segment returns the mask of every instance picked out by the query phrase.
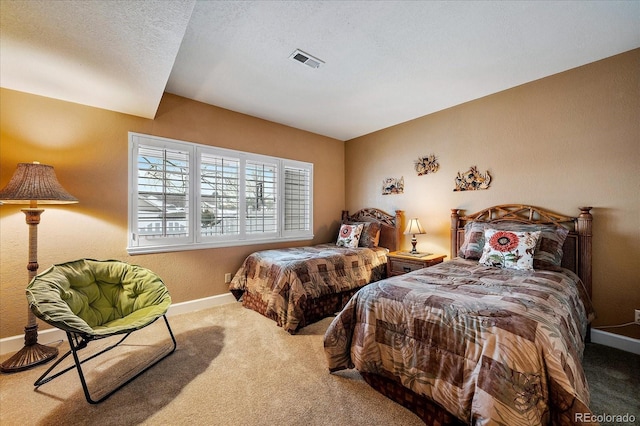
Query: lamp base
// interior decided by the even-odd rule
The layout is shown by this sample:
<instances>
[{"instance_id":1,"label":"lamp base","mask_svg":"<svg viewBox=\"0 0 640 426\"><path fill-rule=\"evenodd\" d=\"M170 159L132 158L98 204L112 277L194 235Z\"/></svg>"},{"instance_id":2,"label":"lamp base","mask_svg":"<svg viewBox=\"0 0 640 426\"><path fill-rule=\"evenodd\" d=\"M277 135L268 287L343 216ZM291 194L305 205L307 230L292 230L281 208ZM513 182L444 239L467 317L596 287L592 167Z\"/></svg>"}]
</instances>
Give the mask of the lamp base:
<instances>
[{"instance_id":1,"label":"lamp base","mask_svg":"<svg viewBox=\"0 0 640 426\"><path fill-rule=\"evenodd\" d=\"M414 234L411 241L412 247L412 249L410 253L413 255L416 255L420 253L416 250L417 240L415 234Z\"/></svg>"},{"instance_id":2,"label":"lamp base","mask_svg":"<svg viewBox=\"0 0 640 426\"><path fill-rule=\"evenodd\" d=\"M55 358L58 354L58 349L50 347L37 343L37 325L25 327L25 346L19 351L0 365L0 371L4 373L9 373L23 371L47 362Z\"/></svg>"}]
</instances>

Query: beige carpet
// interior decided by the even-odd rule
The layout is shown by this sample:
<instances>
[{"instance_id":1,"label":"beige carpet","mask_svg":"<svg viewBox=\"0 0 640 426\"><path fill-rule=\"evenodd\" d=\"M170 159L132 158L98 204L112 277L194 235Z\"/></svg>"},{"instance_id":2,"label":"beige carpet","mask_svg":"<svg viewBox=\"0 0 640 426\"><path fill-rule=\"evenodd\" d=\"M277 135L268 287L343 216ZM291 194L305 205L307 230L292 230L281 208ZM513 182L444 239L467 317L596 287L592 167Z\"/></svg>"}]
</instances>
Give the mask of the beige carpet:
<instances>
[{"instance_id":1,"label":"beige carpet","mask_svg":"<svg viewBox=\"0 0 640 426\"><path fill-rule=\"evenodd\" d=\"M91 405L86 402L76 371L71 371L34 391L33 383L49 366L40 366L24 372L0 375L0 425L14 425L240 425L419 425L423 423L414 414L371 389L356 372L351 370L334 374L328 374L322 346L323 335L332 318L328 318L304 328L300 334L292 336L264 317L237 304L230 304L198 312L169 317L178 345L176 352L99 405ZM89 387L108 386L159 349L158 336L165 337L162 320L152 326L132 336L124 348L87 363ZM67 352L67 342L59 345L60 353Z\"/></svg>"}]
</instances>

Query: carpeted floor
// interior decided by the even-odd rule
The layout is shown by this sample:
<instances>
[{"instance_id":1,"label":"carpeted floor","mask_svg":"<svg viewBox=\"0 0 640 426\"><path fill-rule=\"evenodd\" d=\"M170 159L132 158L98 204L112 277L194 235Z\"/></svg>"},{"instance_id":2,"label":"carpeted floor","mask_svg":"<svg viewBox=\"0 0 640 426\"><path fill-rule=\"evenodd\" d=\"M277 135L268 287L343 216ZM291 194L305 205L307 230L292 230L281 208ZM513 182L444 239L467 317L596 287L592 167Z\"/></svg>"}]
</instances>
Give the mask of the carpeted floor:
<instances>
[{"instance_id":1,"label":"carpeted floor","mask_svg":"<svg viewBox=\"0 0 640 426\"><path fill-rule=\"evenodd\" d=\"M583 365L590 388L591 398L590 407L594 415L623 415L628 414L634 416L635 421L627 424L640 425L640 355L638 355L597 344L588 343L585 349L583 360ZM620 422L610 421L604 421L600 424L626 424Z\"/></svg>"},{"instance_id":2,"label":"carpeted floor","mask_svg":"<svg viewBox=\"0 0 640 426\"><path fill-rule=\"evenodd\" d=\"M178 343L176 352L98 406L86 403L76 372L71 372L34 390L33 383L48 366L42 366L20 373L0 375L0 425L140 425L378 425L421 425L421 421L414 414L371 389L354 370L328 374L322 346L323 335L332 318L328 318L307 327L295 336L287 334L273 322L235 303L202 311L170 317L170 321ZM585 367L592 390L592 408L595 414L632 413L639 420L640 356L590 344L585 353ZM89 385L110 387L116 380L158 350L157 335L165 336L160 321L135 336L123 350L87 363ZM65 343L60 345L61 353L67 350Z\"/></svg>"}]
</instances>

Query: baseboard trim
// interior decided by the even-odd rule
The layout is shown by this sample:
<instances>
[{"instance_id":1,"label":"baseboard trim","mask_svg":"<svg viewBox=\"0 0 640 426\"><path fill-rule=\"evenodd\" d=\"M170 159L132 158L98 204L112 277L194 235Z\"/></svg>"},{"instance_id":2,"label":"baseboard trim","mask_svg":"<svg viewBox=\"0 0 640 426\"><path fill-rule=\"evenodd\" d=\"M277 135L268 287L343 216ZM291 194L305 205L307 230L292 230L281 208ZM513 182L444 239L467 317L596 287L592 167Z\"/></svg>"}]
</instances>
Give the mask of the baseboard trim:
<instances>
[{"instance_id":1,"label":"baseboard trim","mask_svg":"<svg viewBox=\"0 0 640 426\"><path fill-rule=\"evenodd\" d=\"M235 297L230 293L223 294L185 302L176 303L171 305L167 314L169 316L197 311L217 306L236 302Z\"/></svg>"},{"instance_id":2,"label":"baseboard trim","mask_svg":"<svg viewBox=\"0 0 640 426\"><path fill-rule=\"evenodd\" d=\"M175 315L197 311L225 304L232 303L236 301L235 297L230 293L184 302L176 303L171 305L167 313L169 317ZM19 351L24 346L24 335L19 335L0 339L0 355ZM42 344L47 345L58 343L62 341L66 341L66 333L58 329L49 329L38 332L38 342Z\"/></svg>"},{"instance_id":3,"label":"baseboard trim","mask_svg":"<svg viewBox=\"0 0 640 426\"><path fill-rule=\"evenodd\" d=\"M607 346L640 355L640 339L636 339L592 328L591 331L591 342Z\"/></svg>"}]
</instances>

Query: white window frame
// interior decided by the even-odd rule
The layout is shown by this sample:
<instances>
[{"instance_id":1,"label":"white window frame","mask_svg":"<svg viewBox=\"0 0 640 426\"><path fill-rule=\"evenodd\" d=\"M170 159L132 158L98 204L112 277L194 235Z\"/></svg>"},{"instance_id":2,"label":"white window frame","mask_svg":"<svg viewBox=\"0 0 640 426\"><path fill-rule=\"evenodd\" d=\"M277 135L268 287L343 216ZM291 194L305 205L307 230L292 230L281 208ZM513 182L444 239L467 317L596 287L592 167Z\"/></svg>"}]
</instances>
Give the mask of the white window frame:
<instances>
[{"instance_id":1,"label":"white window frame","mask_svg":"<svg viewBox=\"0 0 640 426\"><path fill-rule=\"evenodd\" d=\"M137 133L129 131L128 188L128 239L127 252L132 255L141 254L259 244L276 242L309 240L313 239L313 164L299 161L239 151ZM188 152L189 164L189 181L187 217L187 236L173 237L157 237L149 240L138 234L138 153L140 146L177 150ZM201 190L201 162L202 154L238 159L240 163L239 181L238 232L224 235L203 235L201 228L202 221L201 207L202 203ZM277 218L276 232L254 233L246 233L245 165L247 161L273 165L276 170L276 198L275 207ZM285 230L285 169L294 169L302 171L303 176L308 174L308 204L303 206L306 214L303 220L303 229Z\"/></svg>"}]
</instances>

